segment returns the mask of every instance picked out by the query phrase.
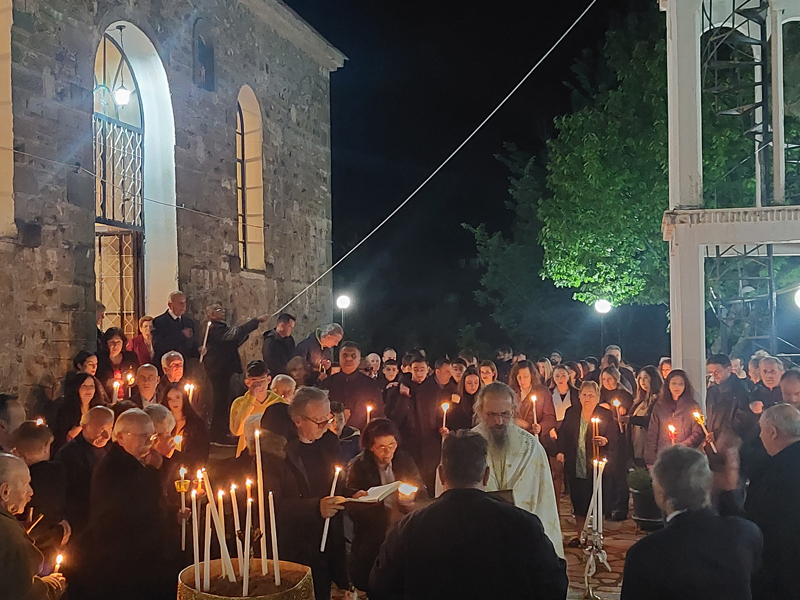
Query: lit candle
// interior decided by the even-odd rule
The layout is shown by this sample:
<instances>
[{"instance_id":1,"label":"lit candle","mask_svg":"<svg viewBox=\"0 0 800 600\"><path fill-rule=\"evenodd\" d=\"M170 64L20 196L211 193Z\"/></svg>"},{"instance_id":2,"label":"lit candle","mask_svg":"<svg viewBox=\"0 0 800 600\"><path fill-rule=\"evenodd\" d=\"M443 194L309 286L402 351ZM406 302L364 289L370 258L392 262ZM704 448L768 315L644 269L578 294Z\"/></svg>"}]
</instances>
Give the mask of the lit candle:
<instances>
[{"instance_id":1,"label":"lit candle","mask_svg":"<svg viewBox=\"0 0 800 600\"><path fill-rule=\"evenodd\" d=\"M187 470L183 465L179 470L181 485L181 507L182 511L186 511L186 484L185 475L187 474ZM182 519L181 525L182 535L182 543L181 545L182 551L185 551L186 523L185 519Z\"/></svg>"},{"instance_id":2,"label":"lit candle","mask_svg":"<svg viewBox=\"0 0 800 600\"><path fill-rule=\"evenodd\" d=\"M188 396L189 403L191 404L195 387L193 383L187 383L184 387L184 389Z\"/></svg>"},{"instance_id":3,"label":"lit candle","mask_svg":"<svg viewBox=\"0 0 800 600\"><path fill-rule=\"evenodd\" d=\"M443 413L443 420L442 427L446 429L446 425L447 413L451 405L447 402L443 402L441 406Z\"/></svg>"},{"instance_id":4,"label":"lit candle","mask_svg":"<svg viewBox=\"0 0 800 600\"><path fill-rule=\"evenodd\" d=\"M194 568L195 574L195 588L198 592L200 589L200 572L199 565L200 561L199 540L198 512L197 503L197 491L192 489L191 494L192 512L193 534Z\"/></svg>"},{"instance_id":5,"label":"lit candle","mask_svg":"<svg viewBox=\"0 0 800 600\"><path fill-rule=\"evenodd\" d=\"M366 419L366 423L369 424L371 419L371 414L373 410L373 406L369 403L366 407L366 411L367 415Z\"/></svg>"},{"instance_id":6,"label":"lit candle","mask_svg":"<svg viewBox=\"0 0 800 600\"><path fill-rule=\"evenodd\" d=\"M224 536L224 531L222 523L222 517L217 511L213 498L213 487L209 477L208 472L204 469L203 471L208 499L208 506L211 510L211 515L214 523L221 554L221 561L223 565L223 576L228 578L229 581L235 582L235 574L230 556Z\"/></svg>"},{"instance_id":7,"label":"lit candle","mask_svg":"<svg viewBox=\"0 0 800 600\"><path fill-rule=\"evenodd\" d=\"M224 491L220 489L217 496L218 504L217 509L219 514L220 520L220 531L222 539L226 538L225 531L224 504ZM222 565L222 576L224 577L226 573L225 564L223 560Z\"/></svg>"},{"instance_id":8,"label":"lit candle","mask_svg":"<svg viewBox=\"0 0 800 600\"><path fill-rule=\"evenodd\" d=\"M593 438L599 437L599 427L600 419L597 417L592 417L591 421L593 430ZM593 451L593 456L594 460L599 460L600 456L599 447L593 443L592 445Z\"/></svg>"},{"instance_id":9,"label":"lit candle","mask_svg":"<svg viewBox=\"0 0 800 600\"><path fill-rule=\"evenodd\" d=\"M709 433L705 424L705 416L698 411L694 411L693 416L696 421L701 427L706 437L710 434ZM715 454L718 453L714 442L710 442L710 446Z\"/></svg>"},{"instance_id":10,"label":"lit candle","mask_svg":"<svg viewBox=\"0 0 800 600\"><path fill-rule=\"evenodd\" d=\"M599 476L599 461L595 459L593 462L593 492L590 510L592 514L592 529L595 533L598 527L597 522L597 515L595 514L597 509L597 500Z\"/></svg>"},{"instance_id":11,"label":"lit candle","mask_svg":"<svg viewBox=\"0 0 800 600\"><path fill-rule=\"evenodd\" d=\"M330 517L325 519L322 539L320 548L320 552L325 552L326 543L330 524ZM339 474L341 471L341 467L337 465L335 468L335 475L332 484L331 488L330 497L335 496L336 485L338 480Z\"/></svg>"},{"instance_id":12,"label":"lit candle","mask_svg":"<svg viewBox=\"0 0 800 600\"><path fill-rule=\"evenodd\" d=\"M280 565L279 563L278 546L275 511L273 492L269 491L268 499L269 503L270 524L271 532L273 559L275 585L280 587L281 583Z\"/></svg>"},{"instance_id":13,"label":"lit candle","mask_svg":"<svg viewBox=\"0 0 800 600\"><path fill-rule=\"evenodd\" d=\"M209 494L205 513L204 548L204 559L203 582L203 591L208 592L210 585L210 560L211 534L211 508L213 505L213 499Z\"/></svg>"},{"instance_id":14,"label":"lit candle","mask_svg":"<svg viewBox=\"0 0 800 600\"><path fill-rule=\"evenodd\" d=\"M56 558L55 563L54 573L58 573L59 571L64 558L62 554L58 554Z\"/></svg>"},{"instance_id":15,"label":"lit candle","mask_svg":"<svg viewBox=\"0 0 800 600\"><path fill-rule=\"evenodd\" d=\"M532 400L533 410L533 425L538 425L538 419L536 409L536 404L537 400L536 395L532 395L531 400Z\"/></svg>"},{"instance_id":16,"label":"lit candle","mask_svg":"<svg viewBox=\"0 0 800 600\"><path fill-rule=\"evenodd\" d=\"M252 515L252 498L248 498L247 503L246 517L244 539L245 559L243 581L243 596L247 597L249 594L249 575L250 571L251 539Z\"/></svg>"},{"instance_id":17,"label":"lit candle","mask_svg":"<svg viewBox=\"0 0 800 600\"><path fill-rule=\"evenodd\" d=\"M40 417L36 419L36 425L39 426L45 425L45 423L44 419Z\"/></svg>"},{"instance_id":18,"label":"lit candle","mask_svg":"<svg viewBox=\"0 0 800 600\"><path fill-rule=\"evenodd\" d=\"M621 421L620 420L620 408L621 404L619 400L618 399L614 399L612 403L615 409L616 414L620 432L623 432L623 425Z\"/></svg>"},{"instance_id":19,"label":"lit candle","mask_svg":"<svg viewBox=\"0 0 800 600\"><path fill-rule=\"evenodd\" d=\"M603 497L602 480L604 469L608 461L604 458L599 464L598 483L598 510L597 508L598 533L602 535L603 531Z\"/></svg>"},{"instance_id":20,"label":"lit candle","mask_svg":"<svg viewBox=\"0 0 800 600\"><path fill-rule=\"evenodd\" d=\"M115 379L113 383L114 394L114 398L112 404L117 402L121 383L120 381Z\"/></svg>"},{"instance_id":21,"label":"lit candle","mask_svg":"<svg viewBox=\"0 0 800 600\"><path fill-rule=\"evenodd\" d=\"M398 489L399 494L403 496L410 496L418 491L418 487L408 483L402 483Z\"/></svg>"},{"instance_id":22,"label":"lit candle","mask_svg":"<svg viewBox=\"0 0 800 600\"><path fill-rule=\"evenodd\" d=\"M672 445L674 445L676 441L676 429L674 425L670 423L668 426L669 436Z\"/></svg>"},{"instance_id":23,"label":"lit candle","mask_svg":"<svg viewBox=\"0 0 800 600\"><path fill-rule=\"evenodd\" d=\"M230 489L231 495L232 507L234 526L234 536L236 540L237 550L237 555L239 566L239 572L240 576L243 575L243 554L242 541L239 537L239 532L241 531L240 520L238 510L238 504L236 492L237 488L236 484L232 484Z\"/></svg>"},{"instance_id":24,"label":"lit candle","mask_svg":"<svg viewBox=\"0 0 800 600\"><path fill-rule=\"evenodd\" d=\"M211 321L208 321L204 336L203 344L202 349L203 347L203 351L198 362L202 363L207 350L207 344L209 333L212 323Z\"/></svg>"},{"instance_id":25,"label":"lit candle","mask_svg":"<svg viewBox=\"0 0 800 600\"><path fill-rule=\"evenodd\" d=\"M126 376L128 391L128 398L131 398L132 394L132 388L134 384L135 380L134 374L130 373L129 372Z\"/></svg>"},{"instance_id":26,"label":"lit candle","mask_svg":"<svg viewBox=\"0 0 800 600\"><path fill-rule=\"evenodd\" d=\"M250 500L252 496L251 492L252 482L250 478L246 479L246 497L248 501Z\"/></svg>"},{"instance_id":27,"label":"lit candle","mask_svg":"<svg viewBox=\"0 0 800 600\"><path fill-rule=\"evenodd\" d=\"M265 508L264 501L264 489L260 437L260 429L255 429L255 442L258 492L259 526L262 533L260 540L261 555L262 571L262 575L266 575L268 571L268 563L266 551L266 538L264 534L266 530Z\"/></svg>"},{"instance_id":28,"label":"lit candle","mask_svg":"<svg viewBox=\"0 0 800 600\"><path fill-rule=\"evenodd\" d=\"M173 439L175 446L178 451L181 451L183 436L181 435L176 435Z\"/></svg>"}]
</instances>

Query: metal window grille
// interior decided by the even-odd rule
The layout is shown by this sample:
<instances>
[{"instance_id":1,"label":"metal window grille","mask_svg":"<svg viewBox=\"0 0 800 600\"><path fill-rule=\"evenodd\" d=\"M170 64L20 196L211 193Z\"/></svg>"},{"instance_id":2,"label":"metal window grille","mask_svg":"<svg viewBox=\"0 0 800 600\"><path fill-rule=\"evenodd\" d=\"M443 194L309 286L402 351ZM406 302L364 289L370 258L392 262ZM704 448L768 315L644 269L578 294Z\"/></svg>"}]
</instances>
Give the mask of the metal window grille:
<instances>
[{"instance_id":1,"label":"metal window grille","mask_svg":"<svg viewBox=\"0 0 800 600\"><path fill-rule=\"evenodd\" d=\"M141 294L143 273L142 262L142 232L128 232L96 233L95 248L95 266L97 297L106 307L106 318L113 326L120 327L129 338L138 334L138 317L143 311Z\"/></svg>"},{"instance_id":2,"label":"metal window grille","mask_svg":"<svg viewBox=\"0 0 800 600\"><path fill-rule=\"evenodd\" d=\"M95 165L98 178L96 189L96 220L102 223L122 225L139 230L143 229L143 132L139 129L123 124L100 114L94 113L94 132Z\"/></svg>"},{"instance_id":3,"label":"metal window grille","mask_svg":"<svg viewBox=\"0 0 800 600\"><path fill-rule=\"evenodd\" d=\"M245 147L244 118L242 109L240 104L237 104L236 142L237 190L238 232L239 254L242 268L247 268L248 264L247 251L247 211L246 200L247 200Z\"/></svg>"}]
</instances>

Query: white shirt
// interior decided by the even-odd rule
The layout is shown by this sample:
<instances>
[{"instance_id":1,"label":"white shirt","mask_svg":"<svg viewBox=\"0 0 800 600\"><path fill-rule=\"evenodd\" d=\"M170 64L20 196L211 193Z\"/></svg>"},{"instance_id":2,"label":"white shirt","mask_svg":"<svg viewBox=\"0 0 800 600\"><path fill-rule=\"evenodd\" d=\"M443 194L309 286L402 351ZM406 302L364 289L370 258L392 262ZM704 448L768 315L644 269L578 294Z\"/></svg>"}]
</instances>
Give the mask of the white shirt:
<instances>
[{"instance_id":1,"label":"white shirt","mask_svg":"<svg viewBox=\"0 0 800 600\"><path fill-rule=\"evenodd\" d=\"M666 518L666 522L668 523L675 517L683 513L687 512L686 508L685 510L681 510L675 511L669 514Z\"/></svg>"},{"instance_id":2,"label":"white shirt","mask_svg":"<svg viewBox=\"0 0 800 600\"><path fill-rule=\"evenodd\" d=\"M571 406L571 402L568 391L564 399L561 398L557 387L553 389L552 397L557 420L559 422L563 421L566 410Z\"/></svg>"}]
</instances>

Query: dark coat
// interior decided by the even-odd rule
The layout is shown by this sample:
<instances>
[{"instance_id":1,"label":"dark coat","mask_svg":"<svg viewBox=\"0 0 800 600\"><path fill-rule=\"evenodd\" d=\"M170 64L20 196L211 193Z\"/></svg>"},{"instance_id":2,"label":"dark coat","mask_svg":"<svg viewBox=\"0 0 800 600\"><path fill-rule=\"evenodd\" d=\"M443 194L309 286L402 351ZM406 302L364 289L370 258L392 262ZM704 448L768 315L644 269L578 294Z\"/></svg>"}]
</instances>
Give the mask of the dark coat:
<instances>
[{"instance_id":1,"label":"dark coat","mask_svg":"<svg viewBox=\"0 0 800 600\"><path fill-rule=\"evenodd\" d=\"M90 542L87 546L87 563L92 565L93 596L97 598L152 599L175 598L174 584L168 566L174 558L165 542L167 523L160 478L157 470L141 463L115 443L110 443L109 451L97 464L91 481Z\"/></svg>"},{"instance_id":2,"label":"dark coat","mask_svg":"<svg viewBox=\"0 0 800 600\"><path fill-rule=\"evenodd\" d=\"M513 366L513 360L502 361L498 360L496 362L497 376L497 380L502 382L508 384L511 370Z\"/></svg>"},{"instance_id":3,"label":"dark coat","mask_svg":"<svg viewBox=\"0 0 800 600\"><path fill-rule=\"evenodd\" d=\"M653 409L648 429L648 435L645 452L645 460L648 467L653 465L659 452L671 445L668 429L669 424L675 425L676 431L675 444L696 448L703 442L704 436L702 429L693 416L693 412L700 410L699 405L692 399L687 398L684 394L677 403L671 399L657 401Z\"/></svg>"},{"instance_id":4,"label":"dark coat","mask_svg":"<svg viewBox=\"0 0 800 600\"><path fill-rule=\"evenodd\" d=\"M692 600L696 599L719 600L751 600L750 580L759 563L763 543L760 531L752 523L737 517L720 517L709 508L679 514L672 518L663 530L657 531L638 541L627 552L621 596L621 600Z\"/></svg>"},{"instance_id":5,"label":"dark coat","mask_svg":"<svg viewBox=\"0 0 800 600\"><path fill-rule=\"evenodd\" d=\"M0 600L45 600L57 597L55 591L36 575L40 570L43 560L42 554L26 534L22 526L4 507L0 506Z\"/></svg>"},{"instance_id":6,"label":"dark coat","mask_svg":"<svg viewBox=\"0 0 800 600\"><path fill-rule=\"evenodd\" d=\"M350 410L348 424L360 430L365 429L367 422L367 416L366 405L373 406L372 418L384 417L384 406L380 388L375 380L358 371L349 374L340 372L327 378L320 383L319 388L328 390L330 400L342 403L346 409Z\"/></svg>"},{"instance_id":7,"label":"dark coat","mask_svg":"<svg viewBox=\"0 0 800 600\"><path fill-rule=\"evenodd\" d=\"M761 380L754 388L750 394L749 402L762 401L764 410L776 404L783 403L781 390L779 385L771 389L768 388Z\"/></svg>"},{"instance_id":8,"label":"dark coat","mask_svg":"<svg viewBox=\"0 0 800 600\"><path fill-rule=\"evenodd\" d=\"M465 391L459 402L455 403L451 402L450 409L447 416L447 426L450 431L457 431L463 429L471 429L473 426L473 422L475 395L469 394Z\"/></svg>"},{"instance_id":9,"label":"dark coat","mask_svg":"<svg viewBox=\"0 0 800 600\"><path fill-rule=\"evenodd\" d=\"M262 352L264 361L273 377L278 374L285 374L288 361L294 356L295 346L295 342L293 336L281 337L276 330L272 329L264 333L264 337Z\"/></svg>"},{"instance_id":10,"label":"dark coat","mask_svg":"<svg viewBox=\"0 0 800 600\"><path fill-rule=\"evenodd\" d=\"M232 375L243 373L240 355L238 349L247 339L249 335L259 327L259 319L253 319L241 325L232 327L221 321L213 322L208 336L207 349L203 364L210 379L214 382L218 381L228 383Z\"/></svg>"},{"instance_id":11,"label":"dark coat","mask_svg":"<svg viewBox=\"0 0 800 600\"><path fill-rule=\"evenodd\" d=\"M115 372L120 371L123 383L127 374L132 372L135 376L136 371L140 365L136 353L126 350L122 350L122 362L116 366L112 364L107 352L102 353L98 357L98 368L96 373L96 377L103 386L111 402L114 403L118 400L114 396L114 389L113 385ZM125 385L122 385L123 394L127 395L124 390Z\"/></svg>"},{"instance_id":12,"label":"dark coat","mask_svg":"<svg viewBox=\"0 0 800 600\"><path fill-rule=\"evenodd\" d=\"M339 438L341 463L346 465L360 453L361 431L349 425L345 425Z\"/></svg>"},{"instance_id":13,"label":"dark coat","mask_svg":"<svg viewBox=\"0 0 800 600\"><path fill-rule=\"evenodd\" d=\"M707 391L706 404L706 427L718 439L723 432L732 431L741 437L744 433L740 426L741 416L746 416L749 412L749 391L743 381L734 375L730 375L723 383L711 385Z\"/></svg>"},{"instance_id":14,"label":"dark coat","mask_svg":"<svg viewBox=\"0 0 800 600\"><path fill-rule=\"evenodd\" d=\"M383 502L375 504L363 505L352 504L348 509L353 522L353 535L350 558L349 569L352 582L359 590L368 590L369 574L390 526L400 513ZM352 489L364 490L381 485L381 479L374 456L370 451L363 451L348 464L347 486ZM416 499L425 500L428 496L419 472L412 458L402 451L396 451L392 463L392 471L396 481L413 484L419 488Z\"/></svg>"},{"instance_id":15,"label":"dark coat","mask_svg":"<svg viewBox=\"0 0 800 600\"><path fill-rule=\"evenodd\" d=\"M66 477L64 468L62 464L54 461L42 461L29 466L31 480L30 484L34 494L26 508L33 509L35 515L43 515L42 519L33 531L31 537L39 550L48 558L54 557L62 541L64 530L60 523L66 516Z\"/></svg>"},{"instance_id":16,"label":"dark coat","mask_svg":"<svg viewBox=\"0 0 800 600\"><path fill-rule=\"evenodd\" d=\"M582 406L579 403L568 408L558 434L558 451L564 454L564 472L566 477L575 478L577 451L579 440L581 413ZM601 419L598 427L600 436L608 438L608 445L600 447L600 456L614 462L620 435L619 429L611 411L598 405L592 415ZM586 430L586 435L582 442L585 446L587 461L587 475L590 480L592 476L592 458L593 454L592 433L592 425L590 422Z\"/></svg>"},{"instance_id":17,"label":"dark coat","mask_svg":"<svg viewBox=\"0 0 800 600\"><path fill-rule=\"evenodd\" d=\"M182 463L186 465L190 473L194 473L199 468L208 462L210 448L209 433L205 421L196 415L192 415L187 417L183 431L181 432L183 439L181 446L181 450L175 452L174 456L179 456ZM177 435L177 430L172 433Z\"/></svg>"},{"instance_id":18,"label":"dark coat","mask_svg":"<svg viewBox=\"0 0 800 600\"><path fill-rule=\"evenodd\" d=\"M320 370L320 363L324 360L331 360L332 353L330 348L322 348L315 332L312 332L309 336L296 345L294 356L300 356L304 358L309 366L315 377Z\"/></svg>"},{"instance_id":19,"label":"dark coat","mask_svg":"<svg viewBox=\"0 0 800 600\"><path fill-rule=\"evenodd\" d=\"M185 314L178 319L173 319L168 310L153 319L153 342L154 352L153 363L162 373L161 360L162 356L170 351L177 351L183 356L185 361L190 358L199 358L199 345L196 337L205 333L205 324L202 332L197 331L194 321ZM192 338L185 337L182 329L192 329L194 333Z\"/></svg>"},{"instance_id":20,"label":"dark coat","mask_svg":"<svg viewBox=\"0 0 800 600\"><path fill-rule=\"evenodd\" d=\"M568 585L566 562L558 557L537 516L492 498L482 491L473 489L455 489L444 492L436 502L409 515L393 527L382 546L370 576L370 600L430 600L443 598L523 600L562 600L566 597Z\"/></svg>"},{"instance_id":21,"label":"dark coat","mask_svg":"<svg viewBox=\"0 0 800 600\"><path fill-rule=\"evenodd\" d=\"M520 392L516 394L518 404L516 418L521 419L532 426L534 422L533 414L534 410L534 404L531 397L535 395L537 399L535 404L536 416L536 421L542 428L539 434L540 440L544 440L549 439L549 432L556 427L557 421L551 391L545 386L541 384L534 384L531 389L530 395L522 398Z\"/></svg>"},{"instance_id":22,"label":"dark coat","mask_svg":"<svg viewBox=\"0 0 800 600\"><path fill-rule=\"evenodd\" d=\"M800 442L796 442L764 462L762 473L750 483L743 509L733 501L739 496L729 493L720 496L720 511L724 514L740 514L756 524L762 530L764 546L761 568L753 577L752 587L754 600L775 600L800 597L800 519L800 513L797 508L800 504Z\"/></svg>"},{"instance_id":23,"label":"dark coat","mask_svg":"<svg viewBox=\"0 0 800 600\"><path fill-rule=\"evenodd\" d=\"M335 581L340 588L347 589L348 583L346 567L343 516L341 512L332 518L325 553L320 552L324 521L320 513L320 500L328 495L334 476L335 466L339 464L339 441L335 434L329 431L313 444L319 463L313 465L305 464L300 453L309 449L300 447L302 443L295 435L289 440L268 430L261 438L264 481L265 487L274 493L279 550L282 559L309 565L312 569L317 600L330 597L330 582ZM309 472L326 473L325 481L309 480ZM340 495L345 488L344 476L340 474L337 491Z\"/></svg>"},{"instance_id":24,"label":"dark coat","mask_svg":"<svg viewBox=\"0 0 800 600\"><path fill-rule=\"evenodd\" d=\"M82 533L89 524L90 489L92 474L97 464L107 453L109 446L98 448L88 442L83 435L79 435L60 449L55 456L55 461L63 465L66 479L66 518L72 528L75 535Z\"/></svg>"}]
</instances>

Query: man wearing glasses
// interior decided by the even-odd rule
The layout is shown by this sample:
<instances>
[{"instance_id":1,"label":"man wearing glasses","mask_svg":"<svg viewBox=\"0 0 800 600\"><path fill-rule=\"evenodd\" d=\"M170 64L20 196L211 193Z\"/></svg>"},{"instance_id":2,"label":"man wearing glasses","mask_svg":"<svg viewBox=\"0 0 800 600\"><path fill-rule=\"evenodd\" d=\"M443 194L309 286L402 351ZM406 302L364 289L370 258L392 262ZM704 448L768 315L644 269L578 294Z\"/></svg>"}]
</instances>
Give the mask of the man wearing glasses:
<instances>
[{"instance_id":1,"label":"man wearing glasses","mask_svg":"<svg viewBox=\"0 0 800 600\"><path fill-rule=\"evenodd\" d=\"M480 423L473 429L489 441L488 459L490 474L486 489L490 492L494 491L513 490L514 505L538 516L558 555L563 558L564 554L556 497L546 452L536 437L518 426L513 419L516 406L515 394L509 386L500 382L494 382L481 389L477 396L474 409Z\"/></svg>"},{"instance_id":2,"label":"man wearing glasses","mask_svg":"<svg viewBox=\"0 0 800 600\"><path fill-rule=\"evenodd\" d=\"M328 429L334 421L327 392L313 387L300 387L287 408L292 425L282 436L275 429L261 431L265 486L275 493L277 528L282 559L311 566L314 583L316 600L330 599L331 583L335 582L341 589L347 589L348 583L345 559L345 543L342 512L344 508L345 474L340 472L334 496L329 495L337 466L344 468L339 462L340 451L338 437ZM330 519L325 551L320 551L325 519ZM357 492L354 496L360 496L366 492Z\"/></svg>"},{"instance_id":3,"label":"man wearing glasses","mask_svg":"<svg viewBox=\"0 0 800 600\"><path fill-rule=\"evenodd\" d=\"M174 558L166 554L171 550L165 542L168 522L158 470L162 457L152 449L157 437L151 417L140 409L130 409L119 416L114 426L112 440L107 454L98 463L92 477L90 497L90 542L87 546L87 556L82 559L93 566L89 594L93 598L115 598L119 599L148 598L156 599L174 597L174 582L167 566Z\"/></svg>"}]
</instances>

